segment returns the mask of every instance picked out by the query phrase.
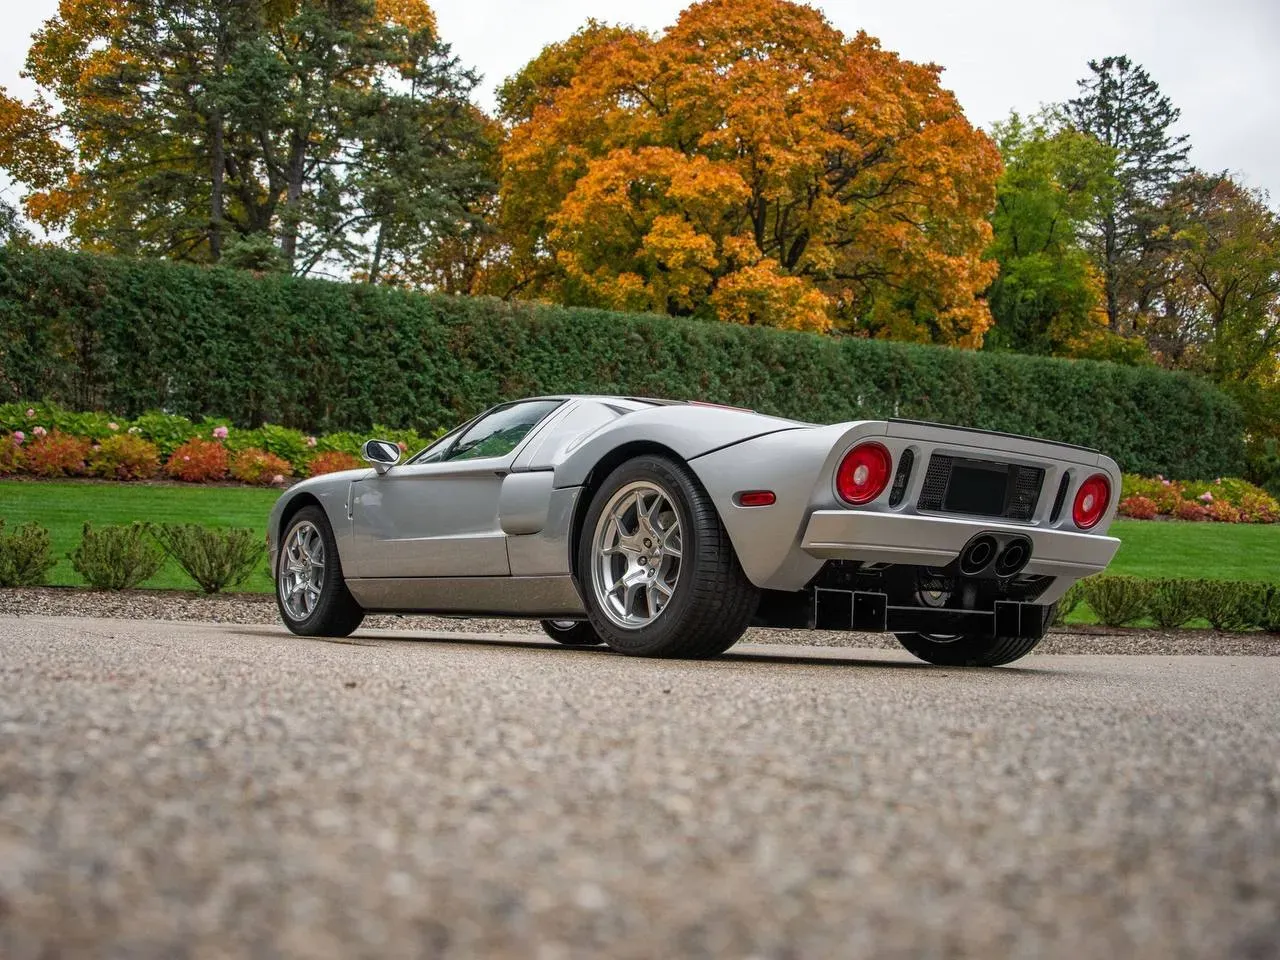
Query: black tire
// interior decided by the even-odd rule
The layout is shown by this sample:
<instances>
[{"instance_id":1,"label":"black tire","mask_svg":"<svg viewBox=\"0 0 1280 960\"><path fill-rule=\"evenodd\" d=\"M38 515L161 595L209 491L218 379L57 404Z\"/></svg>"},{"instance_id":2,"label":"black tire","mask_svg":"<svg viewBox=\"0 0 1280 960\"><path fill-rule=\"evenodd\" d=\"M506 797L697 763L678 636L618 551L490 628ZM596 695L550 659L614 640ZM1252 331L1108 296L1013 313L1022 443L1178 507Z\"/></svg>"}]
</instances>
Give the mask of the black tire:
<instances>
[{"instance_id":1,"label":"black tire","mask_svg":"<svg viewBox=\"0 0 1280 960\"><path fill-rule=\"evenodd\" d=\"M717 656L737 642L749 624L759 600L759 590L747 579L710 497L684 463L661 455L644 455L623 463L606 478L593 497L577 544L579 580L591 626L608 647L624 654L652 657L701 659ZM681 524L681 567L671 598L658 615L642 628L628 628L617 625L604 611L596 594L593 549L595 531L604 509L615 492L635 481L655 482L667 493Z\"/></svg>"},{"instance_id":2,"label":"black tire","mask_svg":"<svg viewBox=\"0 0 1280 960\"><path fill-rule=\"evenodd\" d=\"M363 621L365 613L348 590L343 576L335 536L322 508L312 505L303 508L292 516L282 532L274 577L277 605L284 623L291 632L301 636L346 637L355 631ZM315 527L324 544L325 575L315 606L307 616L296 620L283 601L279 567L285 562L284 546L295 529L305 523L310 523Z\"/></svg>"},{"instance_id":3,"label":"black tire","mask_svg":"<svg viewBox=\"0 0 1280 960\"><path fill-rule=\"evenodd\" d=\"M1010 663L1028 655L1039 643L1041 638L1009 637L978 635L963 635L950 639L936 639L934 635L915 633L902 633L896 635L902 646L919 659L936 665L993 667ZM1044 614L1046 627L1052 621L1054 606L1048 606Z\"/></svg>"},{"instance_id":4,"label":"black tire","mask_svg":"<svg viewBox=\"0 0 1280 960\"><path fill-rule=\"evenodd\" d=\"M598 645L604 642L589 622L581 621L541 620L540 624L544 632L552 639L559 643L567 645Z\"/></svg>"}]
</instances>

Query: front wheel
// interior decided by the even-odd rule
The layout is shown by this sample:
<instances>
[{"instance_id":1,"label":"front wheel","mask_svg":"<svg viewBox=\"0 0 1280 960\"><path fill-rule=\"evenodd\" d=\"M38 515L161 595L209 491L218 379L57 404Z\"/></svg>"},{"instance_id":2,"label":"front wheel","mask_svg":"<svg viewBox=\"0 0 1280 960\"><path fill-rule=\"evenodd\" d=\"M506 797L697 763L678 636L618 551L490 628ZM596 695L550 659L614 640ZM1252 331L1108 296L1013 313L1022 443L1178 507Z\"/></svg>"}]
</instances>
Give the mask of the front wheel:
<instances>
[{"instance_id":1,"label":"front wheel","mask_svg":"<svg viewBox=\"0 0 1280 960\"><path fill-rule=\"evenodd\" d=\"M993 667L1011 663L1030 653L1040 642L1041 637L1021 637L974 635L942 635L915 633L901 633L896 635L902 646L919 659L936 665ZM1055 606L1048 606L1044 613L1044 627L1052 622Z\"/></svg>"},{"instance_id":2,"label":"front wheel","mask_svg":"<svg viewBox=\"0 0 1280 960\"><path fill-rule=\"evenodd\" d=\"M630 655L702 659L720 654L738 640L747 627L760 595L745 575L710 497L684 464L666 456L646 455L627 461L612 472L596 492L585 519L578 548L578 573L591 626L610 648Z\"/></svg>"},{"instance_id":3,"label":"front wheel","mask_svg":"<svg viewBox=\"0 0 1280 960\"><path fill-rule=\"evenodd\" d=\"M276 572L276 598L282 618L290 631L302 636L346 637L359 627L365 614L345 585L334 534L323 510L317 506L308 506L298 511L290 520L281 539Z\"/></svg>"}]
</instances>

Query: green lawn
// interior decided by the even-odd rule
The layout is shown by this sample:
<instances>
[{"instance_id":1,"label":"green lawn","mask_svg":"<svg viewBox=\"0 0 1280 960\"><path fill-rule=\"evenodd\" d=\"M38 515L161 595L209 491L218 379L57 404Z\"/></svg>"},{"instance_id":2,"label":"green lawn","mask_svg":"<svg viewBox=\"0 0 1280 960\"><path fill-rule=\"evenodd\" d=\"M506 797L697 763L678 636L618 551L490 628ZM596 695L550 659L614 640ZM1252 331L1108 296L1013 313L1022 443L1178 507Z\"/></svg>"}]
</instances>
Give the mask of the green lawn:
<instances>
[{"instance_id":1,"label":"green lawn","mask_svg":"<svg viewBox=\"0 0 1280 960\"><path fill-rule=\"evenodd\" d=\"M1280 584L1280 524L1264 525L1121 520L1115 523L1109 533L1122 541L1122 545L1107 572L1148 577L1182 577L1264 581Z\"/></svg>"},{"instance_id":2,"label":"green lawn","mask_svg":"<svg viewBox=\"0 0 1280 960\"><path fill-rule=\"evenodd\" d=\"M49 529L59 561L49 580L58 585L82 584L65 555L78 543L85 520L97 525L127 523L138 519L156 522L192 522L214 527L248 527L265 537L267 516L280 491L245 487L218 487L113 483L0 481L0 516L9 528L34 520ZM158 574L145 587L195 589L193 582L169 559ZM239 589L267 592L272 586L265 556L260 569Z\"/></svg>"},{"instance_id":3,"label":"green lawn","mask_svg":"<svg viewBox=\"0 0 1280 960\"><path fill-rule=\"evenodd\" d=\"M0 481L0 515L10 527L34 520L49 528L60 560L51 577L55 584L80 583L65 555L77 543L85 519L101 524L148 520L156 522L193 522L220 527L249 527L263 535L268 512L279 492L252 488L62 482ZM1146 521L1118 521L1111 531L1124 542L1108 572L1155 577L1188 577L1280 581L1280 525L1239 525ZM190 589L194 586L171 561L147 586ZM244 589L267 591L271 585L265 563Z\"/></svg>"}]
</instances>

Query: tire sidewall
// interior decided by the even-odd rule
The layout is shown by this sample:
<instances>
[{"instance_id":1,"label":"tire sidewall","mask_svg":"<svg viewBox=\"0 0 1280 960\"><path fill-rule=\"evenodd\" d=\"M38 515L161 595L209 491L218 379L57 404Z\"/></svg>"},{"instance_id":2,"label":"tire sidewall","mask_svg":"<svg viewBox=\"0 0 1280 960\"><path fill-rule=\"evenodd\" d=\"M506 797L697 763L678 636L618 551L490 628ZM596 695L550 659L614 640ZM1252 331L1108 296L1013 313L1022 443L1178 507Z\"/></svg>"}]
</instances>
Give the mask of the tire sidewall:
<instances>
[{"instance_id":1,"label":"tire sidewall","mask_svg":"<svg viewBox=\"0 0 1280 960\"><path fill-rule=\"evenodd\" d=\"M679 633L695 599L691 582L697 575L700 551L700 531L695 530L690 501L698 492L686 473L674 469L667 461L649 456L642 456L622 464L607 477L595 494L583 525L578 550L578 571L589 621L600 637L612 648L625 652L643 655L663 648ZM620 487L635 481L653 481L665 490L678 516L681 527L681 567L673 597L652 624L633 630L618 626L601 611L596 596L594 550L597 526L605 506Z\"/></svg>"},{"instance_id":2,"label":"tire sidewall","mask_svg":"<svg viewBox=\"0 0 1280 960\"><path fill-rule=\"evenodd\" d=\"M336 539L324 511L317 506L307 506L292 516L281 537L275 568L273 572L274 590L278 609L285 624L292 632L305 636L321 634L342 588L342 572L337 549ZM280 594L280 569L285 561L285 546L296 527L308 521L317 528L323 541L325 553L325 579L319 600L310 615L305 620L297 620L290 616Z\"/></svg>"}]
</instances>

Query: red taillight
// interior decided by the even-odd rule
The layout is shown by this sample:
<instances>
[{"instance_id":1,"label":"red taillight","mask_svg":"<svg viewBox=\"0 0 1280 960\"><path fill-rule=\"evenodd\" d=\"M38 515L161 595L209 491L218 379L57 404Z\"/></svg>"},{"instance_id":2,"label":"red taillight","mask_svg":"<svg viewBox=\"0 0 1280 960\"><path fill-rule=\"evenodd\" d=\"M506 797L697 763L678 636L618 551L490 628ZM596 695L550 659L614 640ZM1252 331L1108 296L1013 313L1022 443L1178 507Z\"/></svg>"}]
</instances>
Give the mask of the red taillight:
<instances>
[{"instance_id":1,"label":"red taillight","mask_svg":"<svg viewBox=\"0 0 1280 960\"><path fill-rule=\"evenodd\" d=\"M840 497L849 504L858 505L869 503L881 494L889 483L893 460L888 450L879 442L865 442L853 448L840 463L836 476L836 489Z\"/></svg>"},{"instance_id":2,"label":"red taillight","mask_svg":"<svg viewBox=\"0 0 1280 960\"><path fill-rule=\"evenodd\" d=\"M1080 487L1075 498L1073 508L1073 519L1076 526L1081 529L1088 529L1096 525L1106 512L1110 497L1110 485L1106 475L1097 474L1088 478Z\"/></svg>"},{"instance_id":3,"label":"red taillight","mask_svg":"<svg viewBox=\"0 0 1280 960\"><path fill-rule=\"evenodd\" d=\"M740 492L736 495L735 499L739 506L747 507L772 506L776 501L776 494L772 491L762 490Z\"/></svg>"}]
</instances>

